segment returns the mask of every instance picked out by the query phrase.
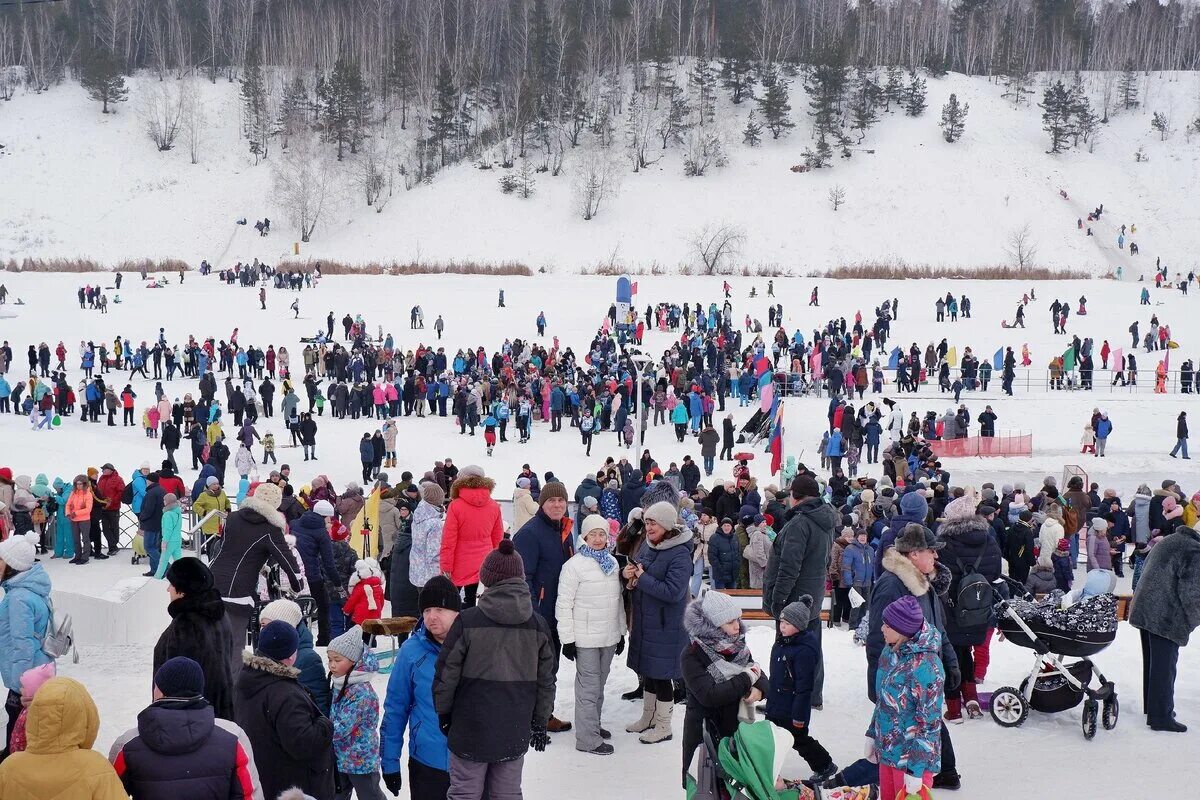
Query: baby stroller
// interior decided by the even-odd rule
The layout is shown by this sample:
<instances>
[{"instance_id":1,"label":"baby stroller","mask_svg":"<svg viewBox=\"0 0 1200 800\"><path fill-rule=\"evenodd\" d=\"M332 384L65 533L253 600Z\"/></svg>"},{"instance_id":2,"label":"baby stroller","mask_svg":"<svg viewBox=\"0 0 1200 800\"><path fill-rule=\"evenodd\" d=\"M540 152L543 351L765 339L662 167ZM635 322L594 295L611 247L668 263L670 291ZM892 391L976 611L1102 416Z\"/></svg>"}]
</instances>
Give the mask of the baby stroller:
<instances>
[{"instance_id":1,"label":"baby stroller","mask_svg":"<svg viewBox=\"0 0 1200 800\"><path fill-rule=\"evenodd\" d=\"M1063 593L1057 591L1036 605L1022 586L1009 580L1015 596L1019 593L1023 599L1005 600L997 604L998 619L997 627L1007 641L1035 652L1033 668L1017 689L1007 685L994 692L991 699L991 716L1001 727L1017 727L1024 722L1031 708L1044 713L1060 713L1083 703L1082 726L1085 739L1090 740L1096 735L1098 716L1105 730L1115 729L1118 720L1119 706L1114 684L1106 679L1090 658L1109 646L1116 637L1116 599L1111 593L1084 598L1064 611L1058 607ZM1092 689L1093 676L1099 685ZM1079 659L1068 664L1067 658Z\"/></svg>"}]
</instances>

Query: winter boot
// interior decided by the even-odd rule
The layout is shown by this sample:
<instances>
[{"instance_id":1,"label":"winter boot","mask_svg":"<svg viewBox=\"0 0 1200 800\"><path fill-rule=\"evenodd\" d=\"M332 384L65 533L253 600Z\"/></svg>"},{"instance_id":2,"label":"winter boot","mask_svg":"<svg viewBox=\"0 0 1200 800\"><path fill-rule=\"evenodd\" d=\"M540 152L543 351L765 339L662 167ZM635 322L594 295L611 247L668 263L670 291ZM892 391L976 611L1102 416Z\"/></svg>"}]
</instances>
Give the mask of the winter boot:
<instances>
[{"instance_id":1,"label":"winter boot","mask_svg":"<svg viewBox=\"0 0 1200 800\"><path fill-rule=\"evenodd\" d=\"M626 732L631 733L641 733L650 729L653 723L656 701L655 695L651 693L644 693L642 697L643 701L643 711L640 718L626 727Z\"/></svg>"},{"instance_id":2,"label":"winter boot","mask_svg":"<svg viewBox=\"0 0 1200 800\"><path fill-rule=\"evenodd\" d=\"M944 720L949 723L954 724L963 724L961 701L959 697L946 698L947 710L944 715Z\"/></svg>"},{"instance_id":3,"label":"winter boot","mask_svg":"<svg viewBox=\"0 0 1200 800\"><path fill-rule=\"evenodd\" d=\"M654 701L653 726L643 732L639 737L640 742L648 744L672 740L672 730L671 725L674 703L669 701Z\"/></svg>"},{"instance_id":4,"label":"winter boot","mask_svg":"<svg viewBox=\"0 0 1200 800\"><path fill-rule=\"evenodd\" d=\"M621 700L634 701L643 698L644 693L642 681L639 679L638 685L632 690L621 695Z\"/></svg>"}]
</instances>

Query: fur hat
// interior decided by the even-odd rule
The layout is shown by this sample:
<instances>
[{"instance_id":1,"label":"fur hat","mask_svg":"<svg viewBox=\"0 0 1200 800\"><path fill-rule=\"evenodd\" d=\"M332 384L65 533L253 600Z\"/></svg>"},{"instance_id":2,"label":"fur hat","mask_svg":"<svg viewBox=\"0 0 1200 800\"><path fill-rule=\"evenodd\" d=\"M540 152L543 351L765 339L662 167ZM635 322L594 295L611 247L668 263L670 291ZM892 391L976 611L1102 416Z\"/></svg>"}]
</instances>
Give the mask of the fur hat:
<instances>
[{"instance_id":1,"label":"fur hat","mask_svg":"<svg viewBox=\"0 0 1200 800\"><path fill-rule=\"evenodd\" d=\"M643 520L651 520L657 523L665 529L669 531L675 528L678 523L678 516L676 508L668 502L658 502L645 509L643 515Z\"/></svg>"},{"instance_id":2,"label":"fur hat","mask_svg":"<svg viewBox=\"0 0 1200 800\"><path fill-rule=\"evenodd\" d=\"M941 550L946 544L937 540L932 532L923 525L915 523L908 523L896 538L894 545L897 552L903 554L923 550Z\"/></svg>"},{"instance_id":3,"label":"fur hat","mask_svg":"<svg viewBox=\"0 0 1200 800\"><path fill-rule=\"evenodd\" d=\"M720 591L710 589L703 594L699 600L703 614L713 625L720 626L740 618L742 611L737 601L730 596Z\"/></svg>"},{"instance_id":4,"label":"fur hat","mask_svg":"<svg viewBox=\"0 0 1200 800\"><path fill-rule=\"evenodd\" d=\"M165 573L166 580L179 592L186 596L213 589L214 585L213 576L208 566L200 559L193 556L185 556L171 563Z\"/></svg>"},{"instance_id":5,"label":"fur hat","mask_svg":"<svg viewBox=\"0 0 1200 800\"><path fill-rule=\"evenodd\" d=\"M507 539L502 539L496 549L486 556L479 569L479 582L486 586L493 586L503 580L515 578L523 578L525 573L524 566L521 556L517 553L511 540Z\"/></svg>"},{"instance_id":6,"label":"fur hat","mask_svg":"<svg viewBox=\"0 0 1200 800\"><path fill-rule=\"evenodd\" d=\"M327 652L337 653L353 663L357 664L362 656L364 647L363 638L363 629L356 624L339 636L331 640L327 648Z\"/></svg>"},{"instance_id":7,"label":"fur hat","mask_svg":"<svg viewBox=\"0 0 1200 800\"><path fill-rule=\"evenodd\" d=\"M565 501L569 499L565 485L557 481L547 482L541 489L538 500L539 507L543 507L550 499L561 499Z\"/></svg>"},{"instance_id":8,"label":"fur hat","mask_svg":"<svg viewBox=\"0 0 1200 800\"><path fill-rule=\"evenodd\" d=\"M373 577L377 577L382 579L383 575L379 563L373 558L367 558L356 561L355 566L355 573L351 578L352 583L358 583L356 579L361 580Z\"/></svg>"},{"instance_id":9,"label":"fur hat","mask_svg":"<svg viewBox=\"0 0 1200 800\"><path fill-rule=\"evenodd\" d=\"M944 512L944 518L947 522L968 519L975 516L976 508L976 503L974 499L967 495L956 499L947 505Z\"/></svg>"},{"instance_id":10,"label":"fur hat","mask_svg":"<svg viewBox=\"0 0 1200 800\"><path fill-rule=\"evenodd\" d=\"M455 611L461 611L462 605L460 593L450 580L443 575L437 575L432 578L420 589L418 597L418 606L421 613L430 608L443 608Z\"/></svg>"},{"instance_id":11,"label":"fur hat","mask_svg":"<svg viewBox=\"0 0 1200 800\"><path fill-rule=\"evenodd\" d=\"M286 622L294 627L298 627L303 617L302 610L298 604L291 600L285 599L277 599L264 606L260 612L260 620L277 621Z\"/></svg>"},{"instance_id":12,"label":"fur hat","mask_svg":"<svg viewBox=\"0 0 1200 800\"><path fill-rule=\"evenodd\" d=\"M421 499L428 504L437 507L442 506L445 500L445 492L440 485L435 482L426 481L420 484L419 489Z\"/></svg>"},{"instance_id":13,"label":"fur hat","mask_svg":"<svg viewBox=\"0 0 1200 800\"><path fill-rule=\"evenodd\" d=\"M794 602L787 605L781 613L781 619L788 622L799 630L803 631L808 627L811 617L811 610L813 602L812 596L806 594L801 596Z\"/></svg>"},{"instance_id":14,"label":"fur hat","mask_svg":"<svg viewBox=\"0 0 1200 800\"><path fill-rule=\"evenodd\" d=\"M667 503L678 509L679 505L679 494L671 484L664 480L655 480L646 489L639 502L642 508L647 508L659 502Z\"/></svg>"}]
</instances>

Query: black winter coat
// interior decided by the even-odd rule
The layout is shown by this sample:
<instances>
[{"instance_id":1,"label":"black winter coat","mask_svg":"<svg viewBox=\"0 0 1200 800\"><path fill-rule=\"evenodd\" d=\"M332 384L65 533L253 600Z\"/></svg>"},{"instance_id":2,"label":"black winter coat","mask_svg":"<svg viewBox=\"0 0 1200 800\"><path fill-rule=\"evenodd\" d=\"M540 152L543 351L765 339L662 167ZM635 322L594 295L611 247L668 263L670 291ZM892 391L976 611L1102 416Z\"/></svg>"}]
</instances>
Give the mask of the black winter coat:
<instances>
[{"instance_id":1,"label":"black winter coat","mask_svg":"<svg viewBox=\"0 0 1200 800\"><path fill-rule=\"evenodd\" d=\"M535 609L547 622L552 629L557 630L556 609L560 573L563 565L575 554L569 525L564 531L563 520L556 524L540 508L512 537L515 549L521 556L525 571L525 577Z\"/></svg>"},{"instance_id":2,"label":"black winter coat","mask_svg":"<svg viewBox=\"0 0 1200 800\"><path fill-rule=\"evenodd\" d=\"M295 787L319 800L329 800L334 797L333 723L322 714L309 694L297 681L299 670L264 657L247 653L237 682L236 721L250 739L265 798L276 798L287 789Z\"/></svg>"},{"instance_id":3,"label":"black winter coat","mask_svg":"<svg viewBox=\"0 0 1200 800\"><path fill-rule=\"evenodd\" d=\"M299 553L304 566L305 575L311 587L322 586L328 581L336 581L338 577L333 555L332 541L325 527L324 518L313 511L305 511L298 520L290 523L290 531L296 539L296 549Z\"/></svg>"},{"instance_id":4,"label":"black winter coat","mask_svg":"<svg viewBox=\"0 0 1200 800\"><path fill-rule=\"evenodd\" d=\"M279 565L294 592L300 589L299 569L284 538L286 523L281 513L252 496L247 498L238 509L228 516L222 540L222 548L210 565L215 587L224 598L246 598L256 595L259 572L269 560Z\"/></svg>"},{"instance_id":5,"label":"black winter coat","mask_svg":"<svg viewBox=\"0 0 1200 800\"><path fill-rule=\"evenodd\" d=\"M180 597L166 607L173 621L164 630L154 648L152 674L170 658L181 656L189 658L200 664L205 676L204 696L218 717L232 721L234 717L233 701L234 689L230 658L235 646L233 633L220 594L214 589Z\"/></svg>"},{"instance_id":6,"label":"black winter coat","mask_svg":"<svg viewBox=\"0 0 1200 800\"><path fill-rule=\"evenodd\" d=\"M256 773L247 742L243 742L237 733L217 725L212 707L202 699L165 698L155 702L138 714L136 728L127 732L113 744L110 758L128 794L135 800L218 798L233 800L250 800L256 787Z\"/></svg>"},{"instance_id":7,"label":"black winter coat","mask_svg":"<svg viewBox=\"0 0 1200 800\"><path fill-rule=\"evenodd\" d=\"M947 566L951 573L951 583L947 597L952 605L957 596L960 582L966 570L970 570L978 559L977 571L990 582L998 580L1002 571L1002 556L999 547L991 533L987 520L980 516L974 515L965 519L953 519L944 521L938 528L938 538L947 545L939 554L939 561ZM950 642L956 646L981 645L985 639L986 627L965 630L956 626L954 608L947 608L945 627Z\"/></svg>"},{"instance_id":8,"label":"black winter coat","mask_svg":"<svg viewBox=\"0 0 1200 800\"><path fill-rule=\"evenodd\" d=\"M682 490L690 495L700 483L702 478L699 466L694 462L687 462L681 468L681 486Z\"/></svg>"}]
</instances>

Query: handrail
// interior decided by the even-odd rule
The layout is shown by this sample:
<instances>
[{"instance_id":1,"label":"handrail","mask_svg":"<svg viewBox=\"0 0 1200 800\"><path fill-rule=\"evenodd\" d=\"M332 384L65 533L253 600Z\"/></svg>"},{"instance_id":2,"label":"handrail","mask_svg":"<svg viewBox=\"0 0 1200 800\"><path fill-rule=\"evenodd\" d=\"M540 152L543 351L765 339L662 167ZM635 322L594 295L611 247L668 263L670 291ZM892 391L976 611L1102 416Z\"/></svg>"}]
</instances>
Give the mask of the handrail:
<instances>
[{"instance_id":1,"label":"handrail","mask_svg":"<svg viewBox=\"0 0 1200 800\"><path fill-rule=\"evenodd\" d=\"M193 537L193 548L197 556L201 555L205 541L204 535L196 536L196 532L215 515L219 515L224 512L214 508L184 533Z\"/></svg>"}]
</instances>

